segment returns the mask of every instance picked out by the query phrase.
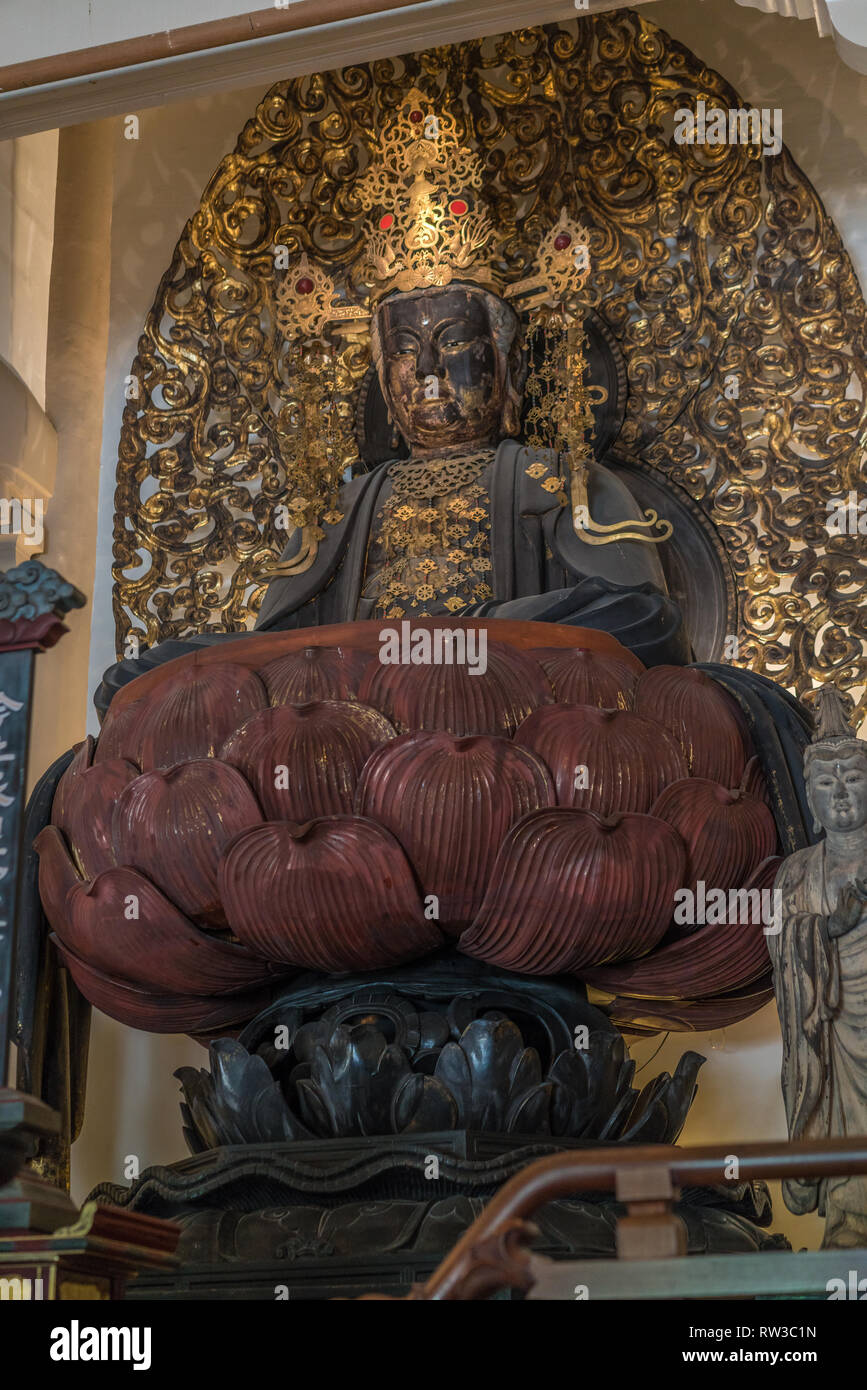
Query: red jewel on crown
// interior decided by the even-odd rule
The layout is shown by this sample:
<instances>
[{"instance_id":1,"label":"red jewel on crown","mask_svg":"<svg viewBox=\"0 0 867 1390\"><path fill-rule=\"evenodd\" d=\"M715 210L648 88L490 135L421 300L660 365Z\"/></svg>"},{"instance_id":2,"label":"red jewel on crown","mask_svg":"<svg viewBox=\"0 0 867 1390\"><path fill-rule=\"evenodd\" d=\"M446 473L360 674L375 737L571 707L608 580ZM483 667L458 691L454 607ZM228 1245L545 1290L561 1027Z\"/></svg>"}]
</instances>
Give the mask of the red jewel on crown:
<instances>
[{"instance_id":1,"label":"red jewel on crown","mask_svg":"<svg viewBox=\"0 0 867 1390\"><path fill-rule=\"evenodd\" d=\"M296 282L295 287L298 294L305 295L311 294L315 286L311 278L302 275Z\"/></svg>"},{"instance_id":2,"label":"red jewel on crown","mask_svg":"<svg viewBox=\"0 0 867 1390\"><path fill-rule=\"evenodd\" d=\"M417 125L423 121L423 112L419 109L413 109L409 114L409 118L410 122Z\"/></svg>"},{"instance_id":3,"label":"red jewel on crown","mask_svg":"<svg viewBox=\"0 0 867 1390\"><path fill-rule=\"evenodd\" d=\"M469 210L467 202L462 199L454 199L449 204L449 208L453 215L458 216L463 216Z\"/></svg>"},{"instance_id":4,"label":"red jewel on crown","mask_svg":"<svg viewBox=\"0 0 867 1390\"><path fill-rule=\"evenodd\" d=\"M384 231L389 229L393 224L395 219L392 213L386 213L380 218L379 225L380 229Z\"/></svg>"},{"instance_id":5,"label":"red jewel on crown","mask_svg":"<svg viewBox=\"0 0 867 1390\"><path fill-rule=\"evenodd\" d=\"M566 232L562 232L554 239L554 247L558 250L564 250L570 246L572 242L572 235Z\"/></svg>"}]
</instances>

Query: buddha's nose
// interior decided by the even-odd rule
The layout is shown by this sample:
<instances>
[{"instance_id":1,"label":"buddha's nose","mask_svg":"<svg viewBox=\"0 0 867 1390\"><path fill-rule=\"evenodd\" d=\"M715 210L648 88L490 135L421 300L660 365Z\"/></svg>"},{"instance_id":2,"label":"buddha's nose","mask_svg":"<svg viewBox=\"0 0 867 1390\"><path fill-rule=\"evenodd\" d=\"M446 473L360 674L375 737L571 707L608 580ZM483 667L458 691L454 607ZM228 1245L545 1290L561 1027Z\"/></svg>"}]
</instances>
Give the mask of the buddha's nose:
<instances>
[{"instance_id":1,"label":"buddha's nose","mask_svg":"<svg viewBox=\"0 0 867 1390\"><path fill-rule=\"evenodd\" d=\"M421 343L417 359L417 377L424 378L433 375L438 374L439 364L438 356L433 345L429 339Z\"/></svg>"}]
</instances>

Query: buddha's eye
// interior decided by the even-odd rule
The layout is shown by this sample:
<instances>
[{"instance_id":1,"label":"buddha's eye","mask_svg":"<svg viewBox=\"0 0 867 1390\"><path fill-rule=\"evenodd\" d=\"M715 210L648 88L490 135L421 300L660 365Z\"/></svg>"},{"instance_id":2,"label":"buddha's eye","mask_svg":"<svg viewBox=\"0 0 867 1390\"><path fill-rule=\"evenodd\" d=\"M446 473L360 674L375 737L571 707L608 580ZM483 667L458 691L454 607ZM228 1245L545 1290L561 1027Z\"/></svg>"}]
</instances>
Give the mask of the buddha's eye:
<instances>
[{"instance_id":1,"label":"buddha's eye","mask_svg":"<svg viewBox=\"0 0 867 1390\"><path fill-rule=\"evenodd\" d=\"M450 349L464 347L473 342L476 336L472 329L455 327L446 331L439 337L438 344L441 349Z\"/></svg>"}]
</instances>

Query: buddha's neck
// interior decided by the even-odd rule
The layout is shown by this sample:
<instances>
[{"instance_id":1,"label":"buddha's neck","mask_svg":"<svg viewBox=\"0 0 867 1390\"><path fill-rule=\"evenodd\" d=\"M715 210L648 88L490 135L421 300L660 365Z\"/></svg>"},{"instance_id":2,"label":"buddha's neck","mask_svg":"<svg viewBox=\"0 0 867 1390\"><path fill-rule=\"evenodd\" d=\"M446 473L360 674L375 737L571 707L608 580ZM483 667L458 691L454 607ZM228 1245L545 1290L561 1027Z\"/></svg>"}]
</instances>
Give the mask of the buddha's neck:
<instances>
[{"instance_id":1,"label":"buddha's neck","mask_svg":"<svg viewBox=\"0 0 867 1390\"><path fill-rule=\"evenodd\" d=\"M470 441L453 446L424 448L415 445L411 446L411 450L409 458L409 462L428 462L465 457L496 448L496 442L488 439Z\"/></svg>"},{"instance_id":2,"label":"buddha's neck","mask_svg":"<svg viewBox=\"0 0 867 1390\"><path fill-rule=\"evenodd\" d=\"M826 831L825 854L831 861L848 862L859 856L863 856L867 847L867 828L863 827L846 831Z\"/></svg>"}]
</instances>

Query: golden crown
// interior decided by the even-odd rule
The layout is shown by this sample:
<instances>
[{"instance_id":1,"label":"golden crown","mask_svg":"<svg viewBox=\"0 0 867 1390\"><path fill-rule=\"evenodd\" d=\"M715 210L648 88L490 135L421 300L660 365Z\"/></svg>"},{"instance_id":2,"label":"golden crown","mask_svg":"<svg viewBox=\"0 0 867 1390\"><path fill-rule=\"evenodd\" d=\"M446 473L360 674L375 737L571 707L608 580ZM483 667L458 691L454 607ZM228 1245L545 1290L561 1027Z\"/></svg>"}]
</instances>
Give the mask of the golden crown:
<instances>
[{"instance_id":1,"label":"golden crown","mask_svg":"<svg viewBox=\"0 0 867 1390\"><path fill-rule=\"evenodd\" d=\"M276 293L277 322L287 338L320 334L328 323L366 318L385 295L463 282L488 289L513 302L521 312L568 302L580 292L589 274L589 231L562 210L558 221L538 245L534 274L510 283L503 258L498 255L503 239L479 197L483 184L483 167L478 155L460 143L456 118L448 112L436 111L428 98L416 88L408 92L381 138L380 155L359 181L356 191L363 210L369 214L364 252L359 267L361 280L367 287L366 306L352 304L339 295L330 276L304 256L287 272Z\"/></svg>"},{"instance_id":2,"label":"golden crown","mask_svg":"<svg viewBox=\"0 0 867 1390\"><path fill-rule=\"evenodd\" d=\"M460 144L453 115L435 112L421 92L414 88L407 94L390 127L383 133L381 156L361 180L357 191L362 207L374 216L367 241L363 276L371 286L371 306L390 292L448 285L452 280L470 277L474 283L496 290L504 288L491 253L496 239L494 223L476 198L484 183L480 157Z\"/></svg>"}]
</instances>

